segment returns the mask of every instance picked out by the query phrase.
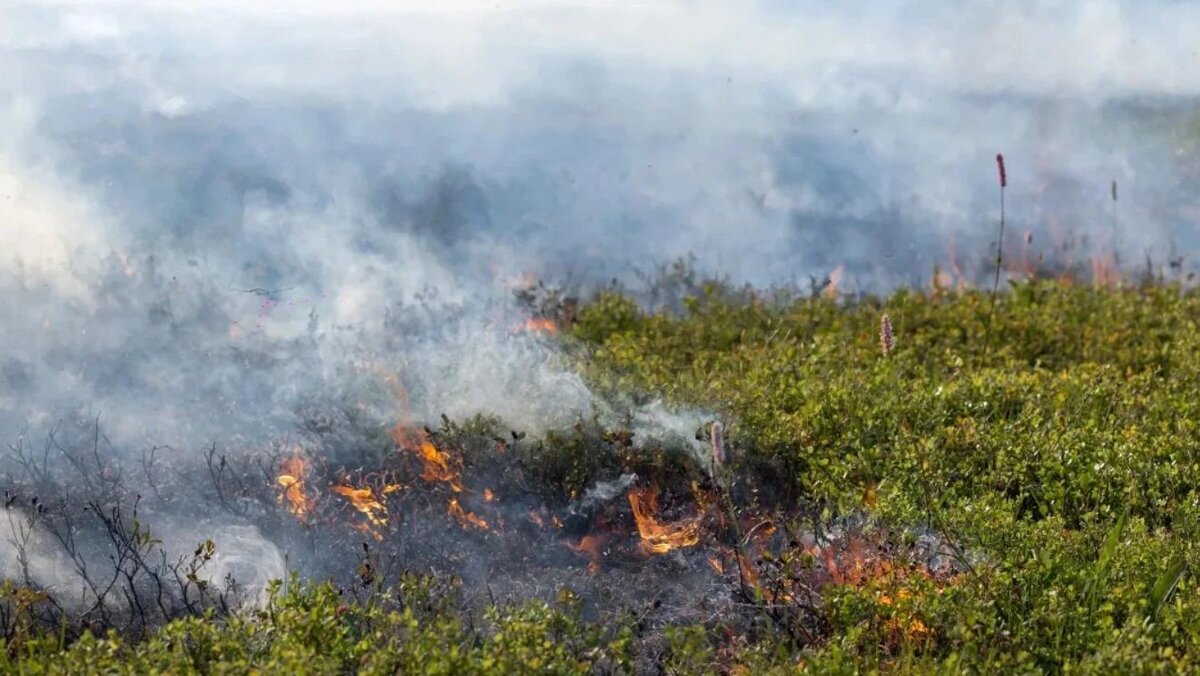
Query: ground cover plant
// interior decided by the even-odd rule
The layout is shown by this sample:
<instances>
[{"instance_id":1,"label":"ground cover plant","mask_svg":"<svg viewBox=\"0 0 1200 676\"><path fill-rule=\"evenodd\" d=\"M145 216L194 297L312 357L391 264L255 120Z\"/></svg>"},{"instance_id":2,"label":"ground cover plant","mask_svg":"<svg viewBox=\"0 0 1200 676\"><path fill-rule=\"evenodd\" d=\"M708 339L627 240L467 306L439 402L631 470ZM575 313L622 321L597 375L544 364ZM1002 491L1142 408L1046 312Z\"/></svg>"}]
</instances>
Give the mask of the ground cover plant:
<instances>
[{"instance_id":1,"label":"ground cover plant","mask_svg":"<svg viewBox=\"0 0 1200 676\"><path fill-rule=\"evenodd\" d=\"M277 540L340 554L256 592L239 584L234 570L218 581L206 573L220 547L208 542L171 559L138 513L186 488L146 467L122 472L106 459L100 426L72 446L65 432L44 447L12 446L20 468L6 477L5 540L24 553L38 537L56 538L90 591L81 606L29 574L0 586L0 669L25 673L100 672L244 673L250 671L489 673L790 673L801 667L820 672L1157 672L1195 669L1200 609L1195 577L1200 536L1198 413L1200 294L1169 283L1091 286L1064 280L1021 281L999 295L968 289L901 290L881 298L759 291L686 278L657 298L609 288L578 304L551 297L538 305L528 329L561 347L563 359L611 409L559 432L528 436L495 418L446 419L434 430L399 419L379 429L330 412L308 431L340 452L317 460L288 442L241 461L210 451L206 481L194 495L248 520ZM90 477L89 499L69 508L52 497L72 480L47 469L51 453L71 457L70 471ZM644 420L675 413L676 439Z\"/></svg>"}]
</instances>

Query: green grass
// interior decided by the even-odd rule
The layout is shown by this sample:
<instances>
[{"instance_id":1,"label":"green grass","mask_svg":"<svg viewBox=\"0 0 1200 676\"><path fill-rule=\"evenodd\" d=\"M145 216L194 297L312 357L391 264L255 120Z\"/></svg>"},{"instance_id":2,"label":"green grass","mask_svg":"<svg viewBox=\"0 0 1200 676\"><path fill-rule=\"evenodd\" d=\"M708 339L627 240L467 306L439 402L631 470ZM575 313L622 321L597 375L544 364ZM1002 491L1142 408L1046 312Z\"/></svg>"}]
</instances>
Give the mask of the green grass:
<instances>
[{"instance_id":1,"label":"green grass","mask_svg":"<svg viewBox=\"0 0 1200 676\"><path fill-rule=\"evenodd\" d=\"M584 310L577 335L593 346L587 372L603 389L659 393L673 402L714 406L731 419L730 445L748 467L767 462L801 494L833 515L863 511L895 527L923 526L946 533L974 563L952 586L914 599L915 611L931 630L920 646L889 646L879 608L859 589L830 600L828 643L802 652L807 665L834 668L1100 670L1172 669L1191 664L1200 627L1195 582L1185 574L1198 563L1200 440L1196 434L1200 381L1200 295L1165 286L1111 292L1040 282L1018 286L997 305L989 351L982 350L989 300L984 292L937 298L909 291L847 307L829 300L749 300L716 284L688 302L686 316L647 315L619 295L602 296ZM879 347L879 319L886 311L895 325L896 347L886 358Z\"/></svg>"},{"instance_id":2,"label":"green grass","mask_svg":"<svg viewBox=\"0 0 1200 676\"><path fill-rule=\"evenodd\" d=\"M1200 597L1193 573L1200 562L1200 435L1200 337L1200 295L1161 285L1116 291L1040 282L1018 285L998 301L986 355L983 348L990 299L982 292L933 296L910 291L856 302L764 296L711 283L687 302L684 314L650 314L619 293L602 293L581 308L578 323L563 341L596 392L614 397L662 398L671 404L714 409L727 421L733 473L776 483L783 498L812 506L828 520L853 515L898 532L935 532L952 543L964 561L949 581L910 577L902 594L871 585L832 585L822 591L820 634L806 643L770 629L731 637L722 622L668 629L651 657L670 672L787 673L802 665L819 672L1151 672L1200 668ZM533 604L475 614L452 602L453 592L421 578L405 578L400 586L352 600L326 585L294 585L256 613L224 620L181 619L143 640L86 637L69 645L31 629L13 634L0 656L0 672L233 672L294 669L319 673L359 669L375 673L600 673L633 669L637 623L584 621L569 594L556 606ZM885 357L879 348L879 319L886 311L895 326L895 349ZM10 611L31 603L12 586L0 593Z\"/></svg>"}]
</instances>

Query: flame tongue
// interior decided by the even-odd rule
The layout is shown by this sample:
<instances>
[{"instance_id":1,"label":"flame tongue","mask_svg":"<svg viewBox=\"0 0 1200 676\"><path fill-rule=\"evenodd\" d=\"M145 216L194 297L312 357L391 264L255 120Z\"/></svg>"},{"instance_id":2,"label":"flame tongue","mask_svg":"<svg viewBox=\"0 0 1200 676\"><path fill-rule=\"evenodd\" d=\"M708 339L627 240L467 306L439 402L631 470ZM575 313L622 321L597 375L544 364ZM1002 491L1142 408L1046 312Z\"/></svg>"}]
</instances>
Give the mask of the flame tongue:
<instances>
[{"instance_id":1,"label":"flame tongue","mask_svg":"<svg viewBox=\"0 0 1200 676\"><path fill-rule=\"evenodd\" d=\"M488 530L489 526L488 522L471 512L465 511L459 503L457 498L452 498L449 502L448 513L460 523L465 530L473 527L482 530Z\"/></svg>"},{"instance_id":2,"label":"flame tongue","mask_svg":"<svg viewBox=\"0 0 1200 676\"><path fill-rule=\"evenodd\" d=\"M454 492L462 492L461 476L462 472L461 462L447 452L438 449L432 442L424 430L413 430L400 423L392 431L393 440L398 447L417 456L422 463L421 479L431 483L447 483Z\"/></svg>"},{"instance_id":3,"label":"flame tongue","mask_svg":"<svg viewBox=\"0 0 1200 676\"><path fill-rule=\"evenodd\" d=\"M304 522L312 509L312 499L305 494L305 482L310 470L309 463L303 455L300 447L296 446L292 456L284 460L276 480L283 492L277 497L280 504L287 501L289 512Z\"/></svg>"},{"instance_id":4,"label":"flame tongue","mask_svg":"<svg viewBox=\"0 0 1200 676\"><path fill-rule=\"evenodd\" d=\"M594 574L600 569L600 558L603 552L604 538L598 535L589 534L582 537L578 543L574 544L567 542L566 546L576 553L589 557L589 563L587 567L589 574Z\"/></svg>"},{"instance_id":5,"label":"flame tongue","mask_svg":"<svg viewBox=\"0 0 1200 676\"><path fill-rule=\"evenodd\" d=\"M424 469L420 478L430 482L443 482L449 484L454 492L462 492L461 477L461 470L451 465L452 461L449 454L438 450L430 441L424 440L414 452L419 454L424 463Z\"/></svg>"},{"instance_id":6,"label":"flame tongue","mask_svg":"<svg viewBox=\"0 0 1200 676\"><path fill-rule=\"evenodd\" d=\"M410 427L407 422L407 394L396 377L387 380L396 395L400 408L399 422L393 429L392 435L397 447L415 455L422 463L421 477L425 482L446 484L455 495L448 500L447 513L465 529L490 530L490 525L486 520L463 508L456 495L463 492L462 476L463 466L461 457L439 449L430 439L426 431ZM491 502L496 498L489 488L484 491L484 502Z\"/></svg>"},{"instance_id":7,"label":"flame tongue","mask_svg":"<svg viewBox=\"0 0 1200 676\"><path fill-rule=\"evenodd\" d=\"M377 540L383 540L379 529L386 528L388 524L388 511L386 505L377 499L374 491L369 487L355 488L348 485L334 485L331 490L346 498L356 510L366 517L367 523L356 526L359 530L372 536ZM382 490L383 495L399 490L400 486L396 484L388 484Z\"/></svg>"},{"instance_id":8,"label":"flame tongue","mask_svg":"<svg viewBox=\"0 0 1200 676\"><path fill-rule=\"evenodd\" d=\"M700 538L700 525L703 517L703 513L672 523L662 523L657 520L659 489L655 486L647 488L630 489L629 498L634 518L641 540L641 549L648 554L665 554L675 549L697 545Z\"/></svg>"}]
</instances>

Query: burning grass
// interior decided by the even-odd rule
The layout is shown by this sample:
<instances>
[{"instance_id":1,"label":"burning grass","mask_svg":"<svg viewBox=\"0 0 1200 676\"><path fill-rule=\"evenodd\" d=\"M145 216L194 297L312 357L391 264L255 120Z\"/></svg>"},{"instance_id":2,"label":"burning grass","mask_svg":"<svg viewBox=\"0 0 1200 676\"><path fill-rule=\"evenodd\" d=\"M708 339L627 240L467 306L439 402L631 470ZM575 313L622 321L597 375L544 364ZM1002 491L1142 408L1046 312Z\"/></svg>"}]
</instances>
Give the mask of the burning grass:
<instances>
[{"instance_id":1,"label":"burning grass","mask_svg":"<svg viewBox=\"0 0 1200 676\"><path fill-rule=\"evenodd\" d=\"M564 319L547 306L565 353L617 412L538 436L512 431L496 419L444 420L435 429L412 422L402 376L374 374L390 418L365 430L363 397L300 436L265 448L209 450L197 474L162 471L151 453L135 468L104 444L99 425L56 431L43 448L23 438L11 447L0 561L13 574L0 590L3 667L73 669L104 659L132 670L303 669L398 671L720 672L816 670L1015 671L1178 669L1193 667L1198 596L1190 570L1200 558L1200 513L1193 485L1200 297L1171 286L1077 285L1023 281L996 298L968 287L841 303L821 294L780 304L708 284L687 302L685 314L648 314L626 296L604 293ZM662 410L710 410L657 439L632 414L647 407L624 398L631 392L663 400ZM220 515L198 524L164 523L156 516L181 503ZM159 533L168 528L194 530L198 546L169 552ZM254 577L280 577L290 567L300 575L279 586ZM991 315L992 345L985 351L979 336Z\"/></svg>"}]
</instances>

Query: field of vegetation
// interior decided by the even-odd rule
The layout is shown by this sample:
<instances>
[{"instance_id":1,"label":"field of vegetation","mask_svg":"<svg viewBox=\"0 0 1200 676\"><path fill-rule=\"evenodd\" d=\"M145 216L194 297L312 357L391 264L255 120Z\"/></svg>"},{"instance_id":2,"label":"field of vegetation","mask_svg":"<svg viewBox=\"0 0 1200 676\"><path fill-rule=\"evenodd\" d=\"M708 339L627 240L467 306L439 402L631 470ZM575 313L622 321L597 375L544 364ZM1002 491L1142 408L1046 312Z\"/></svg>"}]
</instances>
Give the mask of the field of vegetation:
<instances>
[{"instance_id":1,"label":"field of vegetation","mask_svg":"<svg viewBox=\"0 0 1200 676\"><path fill-rule=\"evenodd\" d=\"M985 290L898 291L884 298L844 299L758 292L717 283L698 283L670 310L654 311L617 289L587 299L558 337L567 359L601 398L711 412L724 426L723 462L633 457L611 424L581 423L580 432L538 440L539 481L562 486L563 498L615 466L658 478L665 514L707 510L706 517L671 532L680 551L705 551L696 564L727 585L729 601L707 616L650 621L632 608L613 608L566 585L553 598L493 604L466 602L461 581L414 571L370 578L356 591L334 582L282 580L257 608L226 612L215 606L137 635L101 626L56 628L38 619L44 594L11 582L0 588L0 671L23 673L245 673L250 671L307 673L791 673L802 667L817 672L1174 672L1200 669L1200 596L1193 573L1200 560L1200 294L1163 282L1112 289L1047 280L1017 284L994 300ZM483 421L448 422L459 437L494 435ZM592 559L599 568L650 566L628 557L619 562ZM706 425L695 433L706 444L713 431ZM476 461L467 453L465 477Z\"/></svg>"}]
</instances>

